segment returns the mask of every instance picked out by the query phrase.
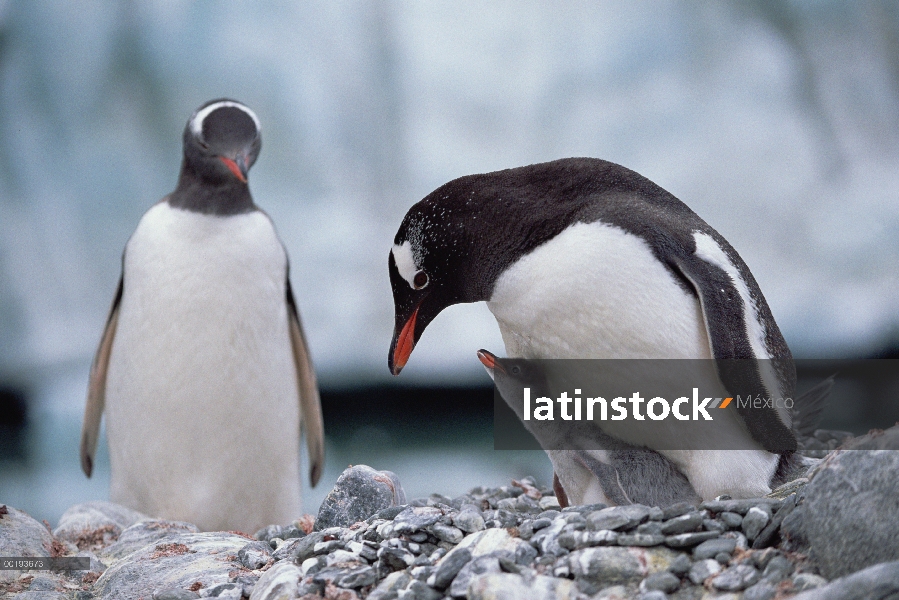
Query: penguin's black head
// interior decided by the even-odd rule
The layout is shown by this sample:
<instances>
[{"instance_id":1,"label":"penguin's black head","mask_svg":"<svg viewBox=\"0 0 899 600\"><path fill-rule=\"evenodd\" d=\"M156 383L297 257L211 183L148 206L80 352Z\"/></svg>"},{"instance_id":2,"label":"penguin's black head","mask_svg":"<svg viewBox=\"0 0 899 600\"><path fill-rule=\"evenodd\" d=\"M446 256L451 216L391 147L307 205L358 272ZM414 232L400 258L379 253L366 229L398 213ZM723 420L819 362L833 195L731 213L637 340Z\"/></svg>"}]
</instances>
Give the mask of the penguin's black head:
<instances>
[{"instance_id":1,"label":"penguin's black head","mask_svg":"<svg viewBox=\"0 0 899 600\"><path fill-rule=\"evenodd\" d=\"M261 134L259 121L254 112L239 102L228 99L218 99L206 103L195 111L187 123L184 133L184 167L207 183L218 185L236 184L246 186L248 172L258 156L261 146Z\"/></svg>"},{"instance_id":2,"label":"penguin's black head","mask_svg":"<svg viewBox=\"0 0 899 600\"><path fill-rule=\"evenodd\" d=\"M402 222L389 255L388 266L395 307L395 327L387 364L394 375L398 375L407 362L412 351L428 324L445 308L454 304L486 300L489 296L485 291L484 274L477 259L478 243L472 239L471 210L464 203L460 205L441 195L444 186L411 208Z\"/></svg>"}]
</instances>

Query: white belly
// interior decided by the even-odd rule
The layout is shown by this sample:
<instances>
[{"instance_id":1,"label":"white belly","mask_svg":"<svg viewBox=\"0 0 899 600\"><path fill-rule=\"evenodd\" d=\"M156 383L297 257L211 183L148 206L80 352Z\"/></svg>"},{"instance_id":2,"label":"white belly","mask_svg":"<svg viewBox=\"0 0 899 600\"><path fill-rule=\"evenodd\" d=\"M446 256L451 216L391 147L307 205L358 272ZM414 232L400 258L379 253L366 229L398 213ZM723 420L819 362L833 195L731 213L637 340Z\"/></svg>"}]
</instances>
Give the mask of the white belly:
<instances>
[{"instance_id":1,"label":"white belly","mask_svg":"<svg viewBox=\"0 0 899 600\"><path fill-rule=\"evenodd\" d=\"M595 222L576 224L518 261L498 279L488 306L496 318L509 356L525 358L711 358L699 301L679 285L672 274L653 255L648 245L640 238L611 225Z\"/></svg>"},{"instance_id":2,"label":"white belly","mask_svg":"<svg viewBox=\"0 0 899 600\"><path fill-rule=\"evenodd\" d=\"M679 285L673 274L657 260L644 239L602 222L573 225L514 264L499 277L488 305L498 322L508 357L538 359L712 359L712 354L699 300ZM760 449L739 451L669 450L674 447L683 447L682 434L674 421L639 423L640 427L604 422L605 432L633 444L656 448L678 466L704 500L726 493L738 498L765 494L779 457L762 450L752 439L735 410L723 410L701 435L707 447L726 447L726 441L738 437L735 447ZM588 471L571 463L564 452L547 451L562 481L569 479L573 504L600 500ZM706 371L704 396L722 397L724 390L711 364L692 363L691 367ZM696 384L696 373L683 373L685 393ZM556 381L554 386L571 394L575 385ZM597 458L604 461L604 452L592 451Z\"/></svg>"},{"instance_id":3,"label":"white belly","mask_svg":"<svg viewBox=\"0 0 899 600\"><path fill-rule=\"evenodd\" d=\"M268 523L287 523L300 515L298 392L289 336L285 298L286 256L269 219L261 212L225 217L201 215L160 203L145 214L126 248L123 295L107 380L106 410L111 462L111 499L154 516L191 521L204 529L236 529L251 533Z\"/></svg>"}]
</instances>

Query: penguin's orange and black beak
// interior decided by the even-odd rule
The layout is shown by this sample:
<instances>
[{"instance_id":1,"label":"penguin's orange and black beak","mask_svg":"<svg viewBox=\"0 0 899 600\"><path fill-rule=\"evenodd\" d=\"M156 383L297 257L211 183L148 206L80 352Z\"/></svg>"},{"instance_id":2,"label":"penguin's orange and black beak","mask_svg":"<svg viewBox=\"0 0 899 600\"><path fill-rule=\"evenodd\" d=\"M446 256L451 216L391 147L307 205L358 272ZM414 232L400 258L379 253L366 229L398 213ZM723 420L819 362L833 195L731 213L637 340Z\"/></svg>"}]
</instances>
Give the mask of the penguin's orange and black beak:
<instances>
[{"instance_id":1,"label":"penguin's orange and black beak","mask_svg":"<svg viewBox=\"0 0 899 600\"><path fill-rule=\"evenodd\" d=\"M416 342L416 326L418 314L420 307L420 303L405 321L399 332L395 332L394 335L389 356L389 366L393 375L398 375L406 364L411 354Z\"/></svg>"},{"instance_id":2,"label":"penguin's orange and black beak","mask_svg":"<svg viewBox=\"0 0 899 600\"><path fill-rule=\"evenodd\" d=\"M228 168L235 177L243 183L247 183L247 176L249 168L246 153L237 153L233 158L222 156L217 157Z\"/></svg>"}]
</instances>

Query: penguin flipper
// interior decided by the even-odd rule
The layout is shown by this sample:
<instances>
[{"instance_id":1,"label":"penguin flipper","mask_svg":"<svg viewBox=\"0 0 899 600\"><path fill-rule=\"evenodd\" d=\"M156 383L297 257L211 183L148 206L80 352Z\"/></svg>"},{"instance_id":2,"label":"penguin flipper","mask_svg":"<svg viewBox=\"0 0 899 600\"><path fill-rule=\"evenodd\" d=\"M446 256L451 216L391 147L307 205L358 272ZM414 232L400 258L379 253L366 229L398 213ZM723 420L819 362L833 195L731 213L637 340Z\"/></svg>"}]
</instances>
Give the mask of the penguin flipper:
<instances>
[{"instance_id":1,"label":"penguin flipper","mask_svg":"<svg viewBox=\"0 0 899 600\"><path fill-rule=\"evenodd\" d=\"M739 359L769 359L754 356L747 329L746 316L747 309L731 276L721 268L696 256L682 257L670 258L669 267L692 286L699 300L709 340L711 354L715 361L722 382L730 394L749 394L766 398L778 390L767 392L759 369L766 366ZM772 453L794 452L797 448L796 438L789 423L784 422L776 409L741 407L738 403L737 410L752 438ZM779 331L775 331L776 355L769 358L775 370L793 369L792 359Z\"/></svg>"},{"instance_id":2,"label":"penguin flipper","mask_svg":"<svg viewBox=\"0 0 899 600\"><path fill-rule=\"evenodd\" d=\"M289 279L287 279L286 288L290 336L297 376L301 416L305 432L310 465L310 482L314 488L322 474L324 463L324 433L320 398L316 378Z\"/></svg>"},{"instance_id":3,"label":"penguin flipper","mask_svg":"<svg viewBox=\"0 0 899 600\"><path fill-rule=\"evenodd\" d=\"M105 404L106 381L112 345L116 330L120 304L123 291L123 275L119 281L101 340L92 364L89 379L89 385L84 414L80 446L80 461L82 469L88 478L92 476L93 463L99 436L100 423Z\"/></svg>"}]
</instances>

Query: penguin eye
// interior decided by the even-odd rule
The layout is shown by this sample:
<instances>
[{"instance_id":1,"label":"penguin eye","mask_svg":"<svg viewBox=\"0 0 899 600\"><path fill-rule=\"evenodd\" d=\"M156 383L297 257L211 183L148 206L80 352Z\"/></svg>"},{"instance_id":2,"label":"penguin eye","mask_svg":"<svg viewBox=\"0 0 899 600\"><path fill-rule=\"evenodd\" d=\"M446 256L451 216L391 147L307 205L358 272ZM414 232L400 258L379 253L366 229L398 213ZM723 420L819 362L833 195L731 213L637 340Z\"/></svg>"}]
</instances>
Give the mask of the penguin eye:
<instances>
[{"instance_id":1,"label":"penguin eye","mask_svg":"<svg viewBox=\"0 0 899 600\"><path fill-rule=\"evenodd\" d=\"M420 269L415 275L413 279L413 285L414 289L419 290L427 286L429 282L428 276L426 272Z\"/></svg>"},{"instance_id":2,"label":"penguin eye","mask_svg":"<svg viewBox=\"0 0 899 600\"><path fill-rule=\"evenodd\" d=\"M518 366L513 366L511 370L511 372L513 375L517 375L521 373L521 368Z\"/></svg>"}]
</instances>

